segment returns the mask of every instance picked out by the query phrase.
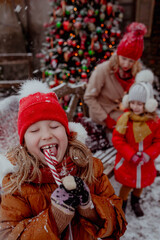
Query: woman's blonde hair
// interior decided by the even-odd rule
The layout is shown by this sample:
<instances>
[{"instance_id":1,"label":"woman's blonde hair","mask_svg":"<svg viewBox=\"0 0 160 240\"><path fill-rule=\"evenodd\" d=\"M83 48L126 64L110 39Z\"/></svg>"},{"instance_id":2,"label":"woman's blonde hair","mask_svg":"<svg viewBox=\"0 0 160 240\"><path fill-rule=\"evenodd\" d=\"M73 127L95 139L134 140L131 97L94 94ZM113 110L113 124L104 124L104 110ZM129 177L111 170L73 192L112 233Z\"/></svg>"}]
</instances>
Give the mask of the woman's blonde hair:
<instances>
[{"instance_id":1,"label":"woman's blonde hair","mask_svg":"<svg viewBox=\"0 0 160 240\"><path fill-rule=\"evenodd\" d=\"M3 187L2 191L4 194L8 193L12 193L16 191L17 190L21 191L21 186L25 183L29 183L33 181L38 178L39 179L41 179L41 174L40 167L46 167L43 163L39 161L37 157L30 155L26 148L19 145L14 149L10 151L7 155L8 159L14 164L18 165L18 171L14 172L9 175L10 181ZM68 156L70 156L71 160L75 163L78 168L77 176L81 177L86 183L90 184L94 181L93 164L93 160L91 151L82 143L76 139L76 134L71 134L73 135L68 138L68 146L66 154Z\"/></svg>"},{"instance_id":2,"label":"woman's blonde hair","mask_svg":"<svg viewBox=\"0 0 160 240\"><path fill-rule=\"evenodd\" d=\"M118 69L119 65L119 58L117 54L116 53L116 52L110 57L109 61L110 65L110 69L114 71L115 73ZM135 77L138 72L142 70L142 63L141 65L140 61L135 61L135 62L131 70L132 75Z\"/></svg>"}]
</instances>

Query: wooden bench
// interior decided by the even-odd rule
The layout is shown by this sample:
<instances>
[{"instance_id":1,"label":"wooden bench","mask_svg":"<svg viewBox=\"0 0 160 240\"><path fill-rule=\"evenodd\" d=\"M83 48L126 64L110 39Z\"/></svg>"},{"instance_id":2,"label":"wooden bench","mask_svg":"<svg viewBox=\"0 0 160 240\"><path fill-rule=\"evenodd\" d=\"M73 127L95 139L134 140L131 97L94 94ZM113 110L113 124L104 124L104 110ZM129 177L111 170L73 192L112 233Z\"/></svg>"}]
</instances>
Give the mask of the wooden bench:
<instances>
[{"instance_id":1,"label":"wooden bench","mask_svg":"<svg viewBox=\"0 0 160 240\"><path fill-rule=\"evenodd\" d=\"M113 148L112 146L107 149L102 151L102 150L97 151L94 155L94 157L95 157L99 158L102 162L104 167L104 172L109 178L113 176L114 172L114 164L117 151L114 147Z\"/></svg>"}]
</instances>

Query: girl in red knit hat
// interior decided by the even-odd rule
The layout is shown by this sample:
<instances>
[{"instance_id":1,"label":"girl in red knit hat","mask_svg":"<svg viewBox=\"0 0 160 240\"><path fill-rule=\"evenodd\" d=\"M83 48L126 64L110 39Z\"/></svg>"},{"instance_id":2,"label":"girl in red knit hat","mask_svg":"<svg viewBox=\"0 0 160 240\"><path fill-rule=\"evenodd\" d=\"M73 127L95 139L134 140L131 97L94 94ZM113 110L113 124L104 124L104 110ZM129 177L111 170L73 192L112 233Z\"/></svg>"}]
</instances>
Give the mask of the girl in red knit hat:
<instances>
[{"instance_id":1,"label":"girl in red knit hat","mask_svg":"<svg viewBox=\"0 0 160 240\"><path fill-rule=\"evenodd\" d=\"M0 240L22 239L25 240L39 240L50 239L54 240L63 239L85 240L101 238L118 239L124 234L127 225L121 206L121 199L115 195L114 190L107 177L103 172L103 166L100 160L93 158L91 152L85 145L86 131L79 123L68 123L67 117L65 112L60 105L56 96L45 84L36 80L32 80L25 82L20 91L20 97L18 119L18 132L20 141L20 145L15 147L12 151L8 152L7 156L0 159L1 163L5 162L3 171L4 175L2 187L2 197L0 213Z\"/></svg>"},{"instance_id":2,"label":"girl in red knit hat","mask_svg":"<svg viewBox=\"0 0 160 240\"><path fill-rule=\"evenodd\" d=\"M135 80L135 84L133 84L129 91L129 94L125 95L122 102L125 108L129 110L121 115L117 122L116 127L113 132L113 136L112 140L114 145L117 150L117 154L114 168L115 178L118 182L122 184L119 195L123 200L123 210L126 211L127 202L129 193L133 190L131 194L131 205L132 209L137 217L140 217L144 215L143 211L140 205L140 198L143 188L149 186L153 183L156 176L156 169L154 163L155 158L159 157L160 151L160 120L156 113L156 110L158 106L157 102L154 98L152 84L154 76L150 70L141 70L137 75Z\"/></svg>"},{"instance_id":3,"label":"girl in red knit hat","mask_svg":"<svg viewBox=\"0 0 160 240\"><path fill-rule=\"evenodd\" d=\"M145 25L141 23L133 22L127 27L127 31L121 40L117 48L117 51L112 55L110 59L98 65L93 72L90 77L84 97L85 102L89 108L89 115L92 120L98 124L105 125L108 131L112 132L118 118L123 112L121 105L121 101L123 96L125 92L127 92L133 83L136 75L142 68L142 66L139 60L142 54L143 50L143 39L144 35L147 31Z\"/></svg>"}]
</instances>

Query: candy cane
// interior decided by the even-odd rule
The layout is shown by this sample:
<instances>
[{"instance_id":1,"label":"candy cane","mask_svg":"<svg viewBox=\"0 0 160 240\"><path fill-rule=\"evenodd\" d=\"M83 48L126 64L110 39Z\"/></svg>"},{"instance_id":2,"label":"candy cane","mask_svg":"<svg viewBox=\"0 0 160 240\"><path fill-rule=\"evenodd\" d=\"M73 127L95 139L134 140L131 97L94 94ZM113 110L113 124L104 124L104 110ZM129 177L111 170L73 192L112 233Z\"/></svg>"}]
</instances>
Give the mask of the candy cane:
<instances>
[{"instance_id":1,"label":"candy cane","mask_svg":"<svg viewBox=\"0 0 160 240\"><path fill-rule=\"evenodd\" d=\"M45 152L45 159L51 171L56 183L57 183L58 186L62 183L58 173L57 172L56 167L55 167L58 163L56 158L52 152L50 150L46 149Z\"/></svg>"}]
</instances>

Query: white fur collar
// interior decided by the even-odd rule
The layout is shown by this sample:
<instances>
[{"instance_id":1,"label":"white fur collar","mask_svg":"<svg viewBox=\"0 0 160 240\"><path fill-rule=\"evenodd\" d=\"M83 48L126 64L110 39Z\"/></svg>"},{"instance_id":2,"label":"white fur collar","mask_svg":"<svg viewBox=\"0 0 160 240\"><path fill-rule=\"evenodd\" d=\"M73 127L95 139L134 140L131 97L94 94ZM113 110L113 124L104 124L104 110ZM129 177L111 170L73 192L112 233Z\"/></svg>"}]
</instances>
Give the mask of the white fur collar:
<instances>
[{"instance_id":1,"label":"white fur collar","mask_svg":"<svg viewBox=\"0 0 160 240\"><path fill-rule=\"evenodd\" d=\"M5 176L9 173L11 173L15 171L16 169L17 168L13 165L11 163L6 157L5 155L0 154L0 186L2 183L2 181L4 177Z\"/></svg>"}]
</instances>

